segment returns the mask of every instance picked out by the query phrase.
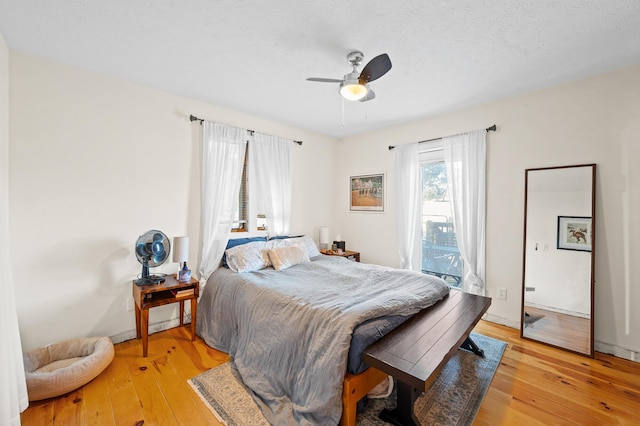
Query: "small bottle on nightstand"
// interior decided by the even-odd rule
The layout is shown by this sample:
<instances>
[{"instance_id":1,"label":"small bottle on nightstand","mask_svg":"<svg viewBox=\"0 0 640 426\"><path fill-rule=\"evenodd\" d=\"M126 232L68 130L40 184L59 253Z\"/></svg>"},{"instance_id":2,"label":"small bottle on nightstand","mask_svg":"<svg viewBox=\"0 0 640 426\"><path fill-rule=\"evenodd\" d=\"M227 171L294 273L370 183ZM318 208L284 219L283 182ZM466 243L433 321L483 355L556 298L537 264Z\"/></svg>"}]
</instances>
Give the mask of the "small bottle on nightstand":
<instances>
[{"instance_id":1,"label":"small bottle on nightstand","mask_svg":"<svg viewBox=\"0 0 640 426\"><path fill-rule=\"evenodd\" d=\"M178 276L178 281L183 282L189 282L191 278L191 271L188 269L186 261L185 261L182 269L179 271Z\"/></svg>"}]
</instances>

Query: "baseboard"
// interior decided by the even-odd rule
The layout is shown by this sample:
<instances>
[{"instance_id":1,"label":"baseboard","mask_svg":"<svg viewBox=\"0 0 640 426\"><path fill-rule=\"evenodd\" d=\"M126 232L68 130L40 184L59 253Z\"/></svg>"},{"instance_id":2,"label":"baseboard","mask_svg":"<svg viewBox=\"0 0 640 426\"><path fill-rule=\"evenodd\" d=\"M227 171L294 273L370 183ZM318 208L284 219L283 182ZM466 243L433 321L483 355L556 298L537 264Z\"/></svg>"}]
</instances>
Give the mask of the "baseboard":
<instances>
[{"instance_id":1,"label":"baseboard","mask_svg":"<svg viewBox=\"0 0 640 426\"><path fill-rule=\"evenodd\" d=\"M615 345L603 342L594 341L595 351L607 354L612 355L619 358L625 359L636 362L640 362L640 352L638 352Z\"/></svg>"},{"instance_id":2,"label":"baseboard","mask_svg":"<svg viewBox=\"0 0 640 426\"><path fill-rule=\"evenodd\" d=\"M176 327L178 327L180 323L179 318L176 318L152 324L149 324L148 331L149 335L166 330ZM112 336L109 336L113 343L115 344L134 339L136 338L136 330L132 329ZM186 314L184 323L186 324L191 322L191 316L188 314Z\"/></svg>"},{"instance_id":3,"label":"baseboard","mask_svg":"<svg viewBox=\"0 0 640 426\"><path fill-rule=\"evenodd\" d=\"M532 303L526 303L525 308L528 306L535 308L557 313L567 315L588 319L591 315L589 313L585 313L574 311L567 310L549 306Z\"/></svg>"},{"instance_id":4,"label":"baseboard","mask_svg":"<svg viewBox=\"0 0 640 426\"><path fill-rule=\"evenodd\" d=\"M494 323L502 325L519 330L520 328L520 322L505 318L491 314L487 313L481 318L484 320Z\"/></svg>"}]
</instances>

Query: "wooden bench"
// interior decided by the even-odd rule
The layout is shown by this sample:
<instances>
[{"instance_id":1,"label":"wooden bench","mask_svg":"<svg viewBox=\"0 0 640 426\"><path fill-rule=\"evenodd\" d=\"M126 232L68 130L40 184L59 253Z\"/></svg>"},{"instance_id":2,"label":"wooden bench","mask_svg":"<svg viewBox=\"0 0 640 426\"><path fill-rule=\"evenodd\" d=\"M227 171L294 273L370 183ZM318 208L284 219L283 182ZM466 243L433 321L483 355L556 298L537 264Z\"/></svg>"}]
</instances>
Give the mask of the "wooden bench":
<instances>
[{"instance_id":1,"label":"wooden bench","mask_svg":"<svg viewBox=\"0 0 640 426\"><path fill-rule=\"evenodd\" d=\"M452 356L461 347L483 356L482 352L469 337L472 330L491 304L491 298L474 295L453 289L449 295L434 305L420 312L374 344L364 350L363 359L371 368L358 375L347 375L344 382L343 393L343 414L340 425L355 425L355 404L389 374L397 379L397 409L389 411L385 410L381 415L382 419L393 424L404 425L415 425L416 421L413 415L413 404L418 395L428 388Z\"/></svg>"}]
</instances>

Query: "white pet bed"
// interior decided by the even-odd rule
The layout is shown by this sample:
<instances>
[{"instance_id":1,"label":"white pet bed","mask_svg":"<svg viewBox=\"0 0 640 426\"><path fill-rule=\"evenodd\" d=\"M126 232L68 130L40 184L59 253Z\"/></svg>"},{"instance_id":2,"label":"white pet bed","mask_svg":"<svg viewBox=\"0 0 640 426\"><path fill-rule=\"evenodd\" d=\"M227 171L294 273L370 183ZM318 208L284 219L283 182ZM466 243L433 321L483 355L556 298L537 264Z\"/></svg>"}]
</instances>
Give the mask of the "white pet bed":
<instances>
[{"instance_id":1,"label":"white pet bed","mask_svg":"<svg viewBox=\"0 0 640 426\"><path fill-rule=\"evenodd\" d=\"M99 375L110 363L114 356L114 345L108 337L93 337L68 340L35 349L24 354L24 361L29 401L35 401L63 395L84 385Z\"/></svg>"}]
</instances>

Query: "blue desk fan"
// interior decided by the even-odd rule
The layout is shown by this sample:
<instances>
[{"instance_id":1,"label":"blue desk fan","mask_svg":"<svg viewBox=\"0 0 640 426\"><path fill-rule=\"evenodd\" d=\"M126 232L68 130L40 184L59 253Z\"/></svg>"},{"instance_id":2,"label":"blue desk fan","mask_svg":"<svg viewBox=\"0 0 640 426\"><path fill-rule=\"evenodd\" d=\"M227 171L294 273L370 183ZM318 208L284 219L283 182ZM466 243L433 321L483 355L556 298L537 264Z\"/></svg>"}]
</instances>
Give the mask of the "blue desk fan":
<instances>
[{"instance_id":1,"label":"blue desk fan","mask_svg":"<svg viewBox=\"0 0 640 426\"><path fill-rule=\"evenodd\" d=\"M135 247L136 258L142 265L142 273L140 278L134 282L138 285L158 284L165 281L164 276L154 275L150 275L149 270L150 267L156 267L164 263L169 256L170 250L170 240L163 232L156 230L150 230L139 236L136 242Z\"/></svg>"}]
</instances>

